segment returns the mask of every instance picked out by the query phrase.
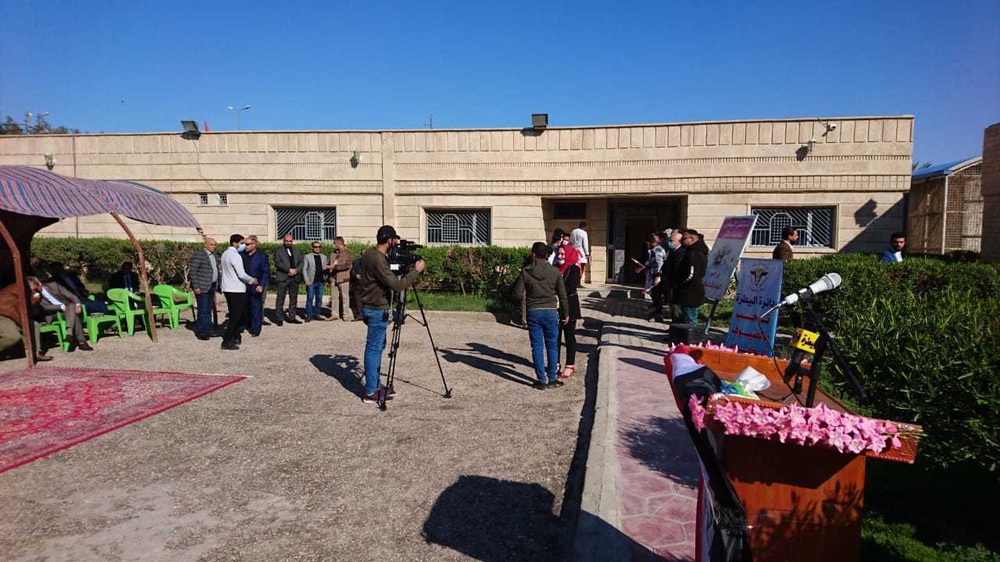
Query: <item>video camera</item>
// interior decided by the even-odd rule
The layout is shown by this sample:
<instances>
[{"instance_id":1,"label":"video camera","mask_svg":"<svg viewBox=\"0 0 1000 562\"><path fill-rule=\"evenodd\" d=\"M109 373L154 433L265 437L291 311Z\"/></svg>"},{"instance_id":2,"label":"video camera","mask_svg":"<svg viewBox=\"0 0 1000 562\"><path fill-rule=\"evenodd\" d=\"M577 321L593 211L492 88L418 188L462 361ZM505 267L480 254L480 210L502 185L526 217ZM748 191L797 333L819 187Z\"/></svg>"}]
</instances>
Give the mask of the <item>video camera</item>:
<instances>
[{"instance_id":1,"label":"video camera","mask_svg":"<svg viewBox=\"0 0 1000 562\"><path fill-rule=\"evenodd\" d=\"M401 239L397 245L390 245L387 253L387 257L392 271L401 274L405 273L418 261L423 258L414 252L424 247L412 241Z\"/></svg>"}]
</instances>

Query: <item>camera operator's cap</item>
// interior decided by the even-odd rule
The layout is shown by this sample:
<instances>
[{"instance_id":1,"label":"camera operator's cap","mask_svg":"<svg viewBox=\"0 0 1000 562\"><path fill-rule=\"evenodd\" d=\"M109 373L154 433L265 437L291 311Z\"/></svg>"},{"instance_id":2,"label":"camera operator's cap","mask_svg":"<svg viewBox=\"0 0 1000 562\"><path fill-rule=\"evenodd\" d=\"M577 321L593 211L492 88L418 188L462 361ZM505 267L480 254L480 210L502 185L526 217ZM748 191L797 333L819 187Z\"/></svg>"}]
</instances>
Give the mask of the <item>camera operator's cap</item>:
<instances>
[{"instance_id":1,"label":"camera operator's cap","mask_svg":"<svg viewBox=\"0 0 1000 562\"><path fill-rule=\"evenodd\" d=\"M376 239L377 237L377 243L382 244L392 239L400 238L393 227L389 225L384 225L378 229Z\"/></svg>"}]
</instances>

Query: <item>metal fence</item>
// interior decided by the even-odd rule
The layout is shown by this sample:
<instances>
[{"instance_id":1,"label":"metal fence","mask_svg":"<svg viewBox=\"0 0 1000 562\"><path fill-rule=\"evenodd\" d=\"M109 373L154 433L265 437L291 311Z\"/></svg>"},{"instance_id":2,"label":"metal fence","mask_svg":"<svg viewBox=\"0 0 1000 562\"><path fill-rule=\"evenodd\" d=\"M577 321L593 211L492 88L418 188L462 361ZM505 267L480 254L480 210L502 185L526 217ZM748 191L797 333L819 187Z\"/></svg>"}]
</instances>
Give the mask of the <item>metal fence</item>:
<instances>
[{"instance_id":1,"label":"metal fence","mask_svg":"<svg viewBox=\"0 0 1000 562\"><path fill-rule=\"evenodd\" d=\"M830 207L797 207L793 208L754 208L751 212L759 217L752 233L751 245L758 246L772 246L781 242L782 238L781 234L783 229L788 226L795 228L799 231L799 239L796 246L809 247L826 247L833 248L834 232L834 209Z\"/></svg>"},{"instance_id":2,"label":"metal fence","mask_svg":"<svg viewBox=\"0 0 1000 562\"><path fill-rule=\"evenodd\" d=\"M491 241L491 210L427 210L427 242L433 244L489 245Z\"/></svg>"},{"instance_id":3,"label":"metal fence","mask_svg":"<svg viewBox=\"0 0 1000 562\"><path fill-rule=\"evenodd\" d=\"M275 208L277 234L279 238L290 232L298 240L313 240L332 241L336 236L336 207L329 208Z\"/></svg>"}]
</instances>

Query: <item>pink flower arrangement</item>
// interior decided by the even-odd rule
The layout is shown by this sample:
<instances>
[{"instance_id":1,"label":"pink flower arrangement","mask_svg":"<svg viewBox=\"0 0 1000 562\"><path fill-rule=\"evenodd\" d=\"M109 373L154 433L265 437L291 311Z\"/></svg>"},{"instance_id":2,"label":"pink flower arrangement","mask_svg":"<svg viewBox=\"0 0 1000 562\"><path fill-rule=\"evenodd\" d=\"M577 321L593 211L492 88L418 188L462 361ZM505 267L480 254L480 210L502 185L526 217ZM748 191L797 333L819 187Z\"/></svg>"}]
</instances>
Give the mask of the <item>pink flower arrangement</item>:
<instances>
[{"instance_id":1,"label":"pink flower arrangement","mask_svg":"<svg viewBox=\"0 0 1000 562\"><path fill-rule=\"evenodd\" d=\"M901 431L895 423L840 412L829 408L824 404L811 408L805 408L796 404L774 408L728 399L714 401L706 408L697 396L691 396L689 403L693 425L700 432L705 426L705 416L710 413L726 435L739 435L764 439L777 438L781 443L790 442L802 445L816 445L832 447L843 453L847 452L858 454L868 451L878 454L889 448L898 449L902 447ZM919 438L919 431L908 432L907 437Z\"/></svg>"},{"instance_id":2,"label":"pink flower arrangement","mask_svg":"<svg viewBox=\"0 0 1000 562\"><path fill-rule=\"evenodd\" d=\"M704 343L692 344L669 344L666 349L667 355L680 345L685 345L689 348L700 348L728 352L739 353L747 355L762 355L752 351L746 350L742 350L737 346L731 347L731 348L721 344L715 344L711 342L702 342Z\"/></svg>"}]
</instances>

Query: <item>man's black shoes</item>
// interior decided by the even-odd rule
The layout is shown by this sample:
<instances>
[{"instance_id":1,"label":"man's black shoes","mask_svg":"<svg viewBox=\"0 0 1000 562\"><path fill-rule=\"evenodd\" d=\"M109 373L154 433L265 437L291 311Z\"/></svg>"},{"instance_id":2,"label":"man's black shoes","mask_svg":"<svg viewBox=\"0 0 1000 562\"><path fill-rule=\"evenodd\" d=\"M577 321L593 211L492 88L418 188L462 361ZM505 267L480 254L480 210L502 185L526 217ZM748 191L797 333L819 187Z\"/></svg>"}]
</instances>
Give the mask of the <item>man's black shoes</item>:
<instances>
[{"instance_id":1,"label":"man's black shoes","mask_svg":"<svg viewBox=\"0 0 1000 562\"><path fill-rule=\"evenodd\" d=\"M289 318L287 321L288 324L301 324L302 322L294 318Z\"/></svg>"},{"instance_id":2,"label":"man's black shoes","mask_svg":"<svg viewBox=\"0 0 1000 562\"><path fill-rule=\"evenodd\" d=\"M275 323L277 327L278 326L283 326L284 321L281 319L277 319Z\"/></svg>"},{"instance_id":3,"label":"man's black shoes","mask_svg":"<svg viewBox=\"0 0 1000 562\"><path fill-rule=\"evenodd\" d=\"M236 344L231 342L229 343L223 343L221 347L222 350L239 350L239 346Z\"/></svg>"},{"instance_id":4,"label":"man's black shoes","mask_svg":"<svg viewBox=\"0 0 1000 562\"><path fill-rule=\"evenodd\" d=\"M211 337L207 335L198 335L197 337L198 339L203 341L207 341L211 339Z\"/></svg>"},{"instance_id":5,"label":"man's black shoes","mask_svg":"<svg viewBox=\"0 0 1000 562\"><path fill-rule=\"evenodd\" d=\"M546 388L556 388L564 386L564 382L557 380L555 380L550 382L546 385Z\"/></svg>"},{"instance_id":6,"label":"man's black shoes","mask_svg":"<svg viewBox=\"0 0 1000 562\"><path fill-rule=\"evenodd\" d=\"M540 390L544 390L549 387L548 386L547 384L539 382L536 382L531 385L533 389Z\"/></svg>"}]
</instances>

